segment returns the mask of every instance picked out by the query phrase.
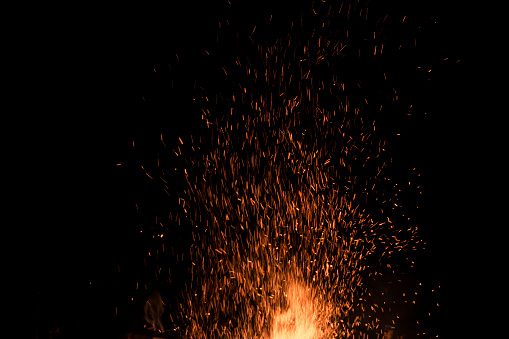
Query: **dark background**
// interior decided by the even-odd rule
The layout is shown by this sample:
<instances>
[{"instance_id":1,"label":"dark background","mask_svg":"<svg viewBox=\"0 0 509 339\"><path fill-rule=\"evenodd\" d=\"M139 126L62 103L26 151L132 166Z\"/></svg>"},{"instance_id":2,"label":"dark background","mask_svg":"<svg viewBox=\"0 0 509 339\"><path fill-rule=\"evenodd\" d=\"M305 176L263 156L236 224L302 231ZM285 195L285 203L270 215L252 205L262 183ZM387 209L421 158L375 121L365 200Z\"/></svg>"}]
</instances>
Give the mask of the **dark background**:
<instances>
[{"instance_id":1,"label":"dark background","mask_svg":"<svg viewBox=\"0 0 509 339\"><path fill-rule=\"evenodd\" d=\"M34 27L26 40L27 51L15 64L24 69L19 106L26 107L32 118L22 124L25 135L19 162L27 193L23 198L22 249L28 254L25 260L32 329L30 336L49 337L46 333L59 327L64 337L113 337L127 326L115 314L115 307L132 286L144 247L139 241L139 223L152 215L150 196L155 191L136 170L143 161L151 158L161 133L171 136L192 132L195 127L197 107L192 102L195 80L210 81L209 65L202 63L204 50L214 48L219 18L232 17L232 26L242 34L249 32L271 13L275 21L269 36L282 32L309 7L309 3L260 1L229 5L221 0L158 5L141 4L63 8L60 16L52 15ZM429 111L430 117L423 124L404 126L414 132L395 144L394 158L403 155L402 166L416 164L422 171L423 193L418 221L428 246L416 275L441 284L441 320L433 324L436 328L450 321L449 316L460 315L463 323L476 321L477 315L466 310L478 299L473 292L457 292L467 286L473 286L483 270L477 262L481 250L479 229L489 213L486 208L493 195L487 195L484 182L496 180L496 173L486 169L492 146L487 139L493 126L497 124L496 111L490 107L494 100L487 77L494 67L485 61L491 53L491 35L486 35L481 13L458 2L391 1L370 4L370 14L387 13L396 17L402 14L419 18L436 17L439 24L427 30L422 39L431 60L448 57L453 63L435 64L430 85L422 89L427 95L414 94L410 83L406 94ZM137 203L148 207L140 214L133 206ZM177 65L170 77L167 64Z\"/></svg>"}]
</instances>

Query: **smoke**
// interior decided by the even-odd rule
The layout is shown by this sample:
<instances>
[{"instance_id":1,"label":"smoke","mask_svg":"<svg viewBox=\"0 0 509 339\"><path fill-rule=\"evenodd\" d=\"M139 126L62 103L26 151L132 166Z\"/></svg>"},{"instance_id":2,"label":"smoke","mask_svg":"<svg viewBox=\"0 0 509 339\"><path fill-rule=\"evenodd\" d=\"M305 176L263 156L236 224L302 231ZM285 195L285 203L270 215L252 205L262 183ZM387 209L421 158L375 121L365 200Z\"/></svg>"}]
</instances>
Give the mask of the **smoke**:
<instances>
[{"instance_id":1,"label":"smoke","mask_svg":"<svg viewBox=\"0 0 509 339\"><path fill-rule=\"evenodd\" d=\"M144 307L145 319L150 325L151 323L153 331L158 331L164 333L165 329L162 323L162 316L164 312L164 303L160 294L157 290L151 294L146 302Z\"/></svg>"}]
</instances>

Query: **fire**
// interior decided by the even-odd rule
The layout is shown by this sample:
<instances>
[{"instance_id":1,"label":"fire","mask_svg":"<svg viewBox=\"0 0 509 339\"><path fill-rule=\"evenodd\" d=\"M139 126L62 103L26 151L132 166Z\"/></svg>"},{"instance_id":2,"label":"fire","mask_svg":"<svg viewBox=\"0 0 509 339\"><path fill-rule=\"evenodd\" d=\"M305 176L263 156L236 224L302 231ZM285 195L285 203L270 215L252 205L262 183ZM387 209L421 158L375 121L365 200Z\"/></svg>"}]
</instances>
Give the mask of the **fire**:
<instances>
[{"instance_id":1,"label":"fire","mask_svg":"<svg viewBox=\"0 0 509 339\"><path fill-rule=\"evenodd\" d=\"M288 305L287 309L276 312L271 333L271 339L293 339L320 338L329 338L331 334L327 332L323 322L327 317L326 311L322 305L314 298L308 288L303 285L296 282L292 282L289 287L285 295Z\"/></svg>"}]
</instances>

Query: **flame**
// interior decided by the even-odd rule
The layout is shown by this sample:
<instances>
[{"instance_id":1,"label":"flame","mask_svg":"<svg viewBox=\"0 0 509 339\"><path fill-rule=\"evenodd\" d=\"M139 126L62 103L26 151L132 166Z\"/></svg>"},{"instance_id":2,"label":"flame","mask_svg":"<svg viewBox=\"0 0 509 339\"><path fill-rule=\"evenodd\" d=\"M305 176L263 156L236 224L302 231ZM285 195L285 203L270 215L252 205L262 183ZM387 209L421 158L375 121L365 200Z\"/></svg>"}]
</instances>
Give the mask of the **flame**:
<instances>
[{"instance_id":1,"label":"flame","mask_svg":"<svg viewBox=\"0 0 509 339\"><path fill-rule=\"evenodd\" d=\"M324 338L324 330L321 322L324 317L322 307L312 295L310 289L301 283L292 282L288 288L286 293L286 297L289 307L285 310L279 311L275 314L273 326L271 333L271 339L305 339Z\"/></svg>"},{"instance_id":2,"label":"flame","mask_svg":"<svg viewBox=\"0 0 509 339\"><path fill-rule=\"evenodd\" d=\"M149 297L144 306L145 319L148 323L152 325L152 330L157 331L164 333L165 329L162 322L162 316L164 312L164 303L160 294L156 289Z\"/></svg>"}]
</instances>

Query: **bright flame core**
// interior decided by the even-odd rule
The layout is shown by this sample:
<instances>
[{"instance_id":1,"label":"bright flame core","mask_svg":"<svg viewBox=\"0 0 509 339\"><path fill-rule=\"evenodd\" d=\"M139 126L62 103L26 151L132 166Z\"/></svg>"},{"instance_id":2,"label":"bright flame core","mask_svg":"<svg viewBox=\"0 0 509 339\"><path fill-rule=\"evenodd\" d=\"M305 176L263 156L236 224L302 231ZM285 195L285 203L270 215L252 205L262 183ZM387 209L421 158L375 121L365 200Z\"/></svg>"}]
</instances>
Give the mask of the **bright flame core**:
<instances>
[{"instance_id":1,"label":"bright flame core","mask_svg":"<svg viewBox=\"0 0 509 339\"><path fill-rule=\"evenodd\" d=\"M313 298L309 289L303 285L293 282L289 286L286 295L287 301L289 305L287 309L276 312L274 319L273 327L271 333L271 339L292 339L323 338L323 327L320 323L323 319L323 310L319 310L320 304Z\"/></svg>"}]
</instances>

